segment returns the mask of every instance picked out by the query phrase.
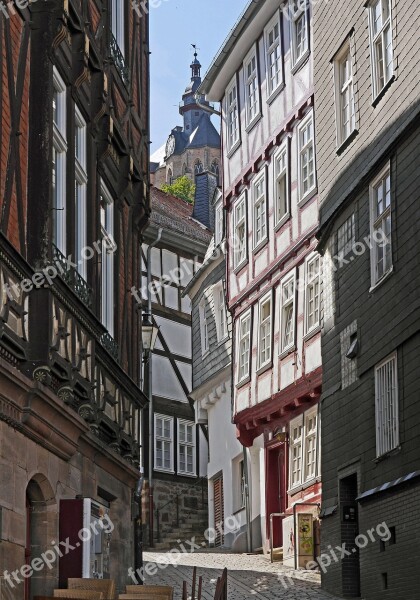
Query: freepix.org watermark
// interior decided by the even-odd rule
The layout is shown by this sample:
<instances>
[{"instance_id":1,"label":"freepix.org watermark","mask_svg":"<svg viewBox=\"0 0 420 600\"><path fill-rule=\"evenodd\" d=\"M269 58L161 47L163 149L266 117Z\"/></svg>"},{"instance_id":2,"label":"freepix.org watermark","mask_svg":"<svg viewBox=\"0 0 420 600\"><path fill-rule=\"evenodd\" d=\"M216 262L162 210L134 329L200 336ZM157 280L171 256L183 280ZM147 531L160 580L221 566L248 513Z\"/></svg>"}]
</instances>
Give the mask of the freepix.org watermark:
<instances>
[{"instance_id":1,"label":"freepix.org watermark","mask_svg":"<svg viewBox=\"0 0 420 600\"><path fill-rule=\"evenodd\" d=\"M141 19L145 15L149 14L151 8L155 9L160 7L164 2L168 2L168 0L131 0L132 8L137 14Z\"/></svg>"},{"instance_id":2,"label":"freepix.org watermark","mask_svg":"<svg viewBox=\"0 0 420 600\"><path fill-rule=\"evenodd\" d=\"M57 542L53 540L51 543L52 548L45 551L38 557L33 558L29 564L22 565L20 568L10 573L7 570L3 572L4 579L12 589L24 582L24 580L30 578L35 572L39 572L46 568L50 570L53 568L58 558L62 557L69 554L84 543L89 542L93 535L97 535L102 532L109 534L114 530L114 524L106 513L103 517L91 523L89 527L82 528L78 533L78 537L79 541L72 546L68 537L63 541Z\"/></svg>"}]
</instances>

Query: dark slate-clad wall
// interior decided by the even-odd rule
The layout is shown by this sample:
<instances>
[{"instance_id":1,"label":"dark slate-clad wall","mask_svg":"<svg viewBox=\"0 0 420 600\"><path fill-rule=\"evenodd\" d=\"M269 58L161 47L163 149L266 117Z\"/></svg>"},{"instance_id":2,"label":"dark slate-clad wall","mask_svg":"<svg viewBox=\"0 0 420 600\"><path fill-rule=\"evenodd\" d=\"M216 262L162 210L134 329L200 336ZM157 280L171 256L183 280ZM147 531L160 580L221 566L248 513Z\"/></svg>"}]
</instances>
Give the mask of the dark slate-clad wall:
<instances>
[{"instance_id":1,"label":"dark slate-clad wall","mask_svg":"<svg viewBox=\"0 0 420 600\"><path fill-rule=\"evenodd\" d=\"M217 187L217 180L216 176L208 172L197 174L195 181L196 185L193 218L197 220L211 230L214 231L214 208L212 205L213 198Z\"/></svg>"}]
</instances>

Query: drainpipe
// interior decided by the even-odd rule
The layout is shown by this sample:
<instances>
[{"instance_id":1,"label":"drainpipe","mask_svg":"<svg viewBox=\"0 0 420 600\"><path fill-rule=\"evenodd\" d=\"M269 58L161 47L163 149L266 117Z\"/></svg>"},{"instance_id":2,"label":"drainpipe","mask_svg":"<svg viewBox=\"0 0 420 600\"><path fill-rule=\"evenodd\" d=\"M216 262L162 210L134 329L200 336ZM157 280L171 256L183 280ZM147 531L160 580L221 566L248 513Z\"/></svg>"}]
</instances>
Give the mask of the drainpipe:
<instances>
[{"instance_id":1,"label":"drainpipe","mask_svg":"<svg viewBox=\"0 0 420 600\"><path fill-rule=\"evenodd\" d=\"M201 95L197 92L194 97L196 103L198 107L207 112L214 115L221 116L222 114L221 112L216 110L210 106L205 105L200 103L200 99Z\"/></svg>"},{"instance_id":2,"label":"drainpipe","mask_svg":"<svg viewBox=\"0 0 420 600\"><path fill-rule=\"evenodd\" d=\"M248 553L252 553L252 542L251 519L250 491L249 483L248 460L248 455L246 447L244 445L243 450L244 467L245 481L245 499L246 511L247 533L247 549Z\"/></svg>"},{"instance_id":3,"label":"drainpipe","mask_svg":"<svg viewBox=\"0 0 420 600\"><path fill-rule=\"evenodd\" d=\"M153 465L154 443L154 421L153 400L152 377L152 352L150 352L147 362L148 370L148 388L149 410L149 545L153 548L153 508L154 504L153 497ZM163 228L159 228L156 239L149 245L147 252L147 316L150 323L152 322L152 308L151 285L152 274L151 271L151 250L157 245L161 239Z\"/></svg>"}]
</instances>

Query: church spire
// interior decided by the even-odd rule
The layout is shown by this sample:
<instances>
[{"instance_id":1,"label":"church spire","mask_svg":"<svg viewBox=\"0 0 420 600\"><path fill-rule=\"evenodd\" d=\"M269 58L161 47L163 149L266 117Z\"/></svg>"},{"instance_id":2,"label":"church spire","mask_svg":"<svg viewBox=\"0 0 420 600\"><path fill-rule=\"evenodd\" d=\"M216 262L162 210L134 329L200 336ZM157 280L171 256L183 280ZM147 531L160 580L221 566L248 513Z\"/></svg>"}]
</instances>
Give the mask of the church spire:
<instances>
[{"instance_id":1,"label":"church spire","mask_svg":"<svg viewBox=\"0 0 420 600\"><path fill-rule=\"evenodd\" d=\"M190 66L191 68L191 77L192 81L198 80L199 79L201 83L201 65L197 57L198 57L197 51L198 49L196 45L195 44L191 44L194 49L194 59Z\"/></svg>"}]
</instances>

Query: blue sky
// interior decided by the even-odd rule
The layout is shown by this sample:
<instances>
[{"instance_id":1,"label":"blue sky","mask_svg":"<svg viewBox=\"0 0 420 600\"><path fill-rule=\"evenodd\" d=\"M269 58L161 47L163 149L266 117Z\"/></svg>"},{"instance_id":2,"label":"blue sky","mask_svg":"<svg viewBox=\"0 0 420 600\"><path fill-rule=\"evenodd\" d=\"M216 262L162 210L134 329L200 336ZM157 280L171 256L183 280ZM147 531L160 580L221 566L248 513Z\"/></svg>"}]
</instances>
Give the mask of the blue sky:
<instances>
[{"instance_id":1,"label":"blue sky","mask_svg":"<svg viewBox=\"0 0 420 600\"><path fill-rule=\"evenodd\" d=\"M190 78L190 66L193 56L191 44L195 43L199 49L199 58L203 67L202 72L203 77L210 63L249 0L163 0L160 7L150 9L151 82L151 154L164 144L173 126L182 125L182 119L178 112L178 107L181 97Z\"/></svg>"}]
</instances>

